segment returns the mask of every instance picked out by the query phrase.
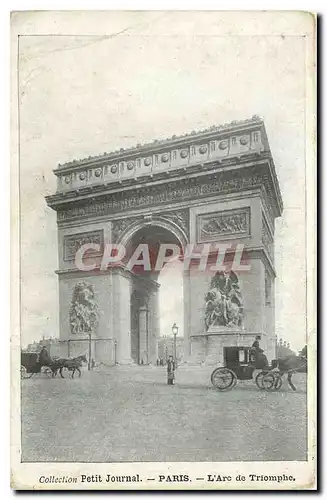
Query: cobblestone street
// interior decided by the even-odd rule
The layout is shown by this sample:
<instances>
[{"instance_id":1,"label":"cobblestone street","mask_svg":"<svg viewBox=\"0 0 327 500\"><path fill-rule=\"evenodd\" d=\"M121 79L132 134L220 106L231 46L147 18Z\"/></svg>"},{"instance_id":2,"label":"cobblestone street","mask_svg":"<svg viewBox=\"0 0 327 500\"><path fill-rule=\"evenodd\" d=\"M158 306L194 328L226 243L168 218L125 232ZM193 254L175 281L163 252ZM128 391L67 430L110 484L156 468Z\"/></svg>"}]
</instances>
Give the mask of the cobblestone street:
<instances>
[{"instance_id":1,"label":"cobblestone street","mask_svg":"<svg viewBox=\"0 0 327 500\"><path fill-rule=\"evenodd\" d=\"M175 386L167 386L165 367L113 367L91 372L83 371L82 378L70 379L66 371L64 380L58 377L53 379L40 375L22 381L22 461L66 461L89 462L152 461L223 461L306 460L306 375L295 374L293 380L297 388L295 394L285 383L279 392L268 393L259 390L252 381L238 383L232 391L220 393L211 387L210 374L213 368L181 367L177 370Z\"/></svg>"}]
</instances>

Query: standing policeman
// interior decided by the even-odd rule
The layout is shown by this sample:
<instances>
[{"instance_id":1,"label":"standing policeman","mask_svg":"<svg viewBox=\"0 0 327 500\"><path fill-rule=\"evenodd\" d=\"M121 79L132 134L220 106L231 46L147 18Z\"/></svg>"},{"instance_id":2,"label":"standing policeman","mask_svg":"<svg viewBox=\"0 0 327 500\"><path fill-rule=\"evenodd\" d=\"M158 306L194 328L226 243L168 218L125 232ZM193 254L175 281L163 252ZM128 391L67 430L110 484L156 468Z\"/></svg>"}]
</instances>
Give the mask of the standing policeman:
<instances>
[{"instance_id":1,"label":"standing policeman","mask_svg":"<svg viewBox=\"0 0 327 500\"><path fill-rule=\"evenodd\" d=\"M167 362L167 384L170 385L174 385L175 383L175 373L176 365L172 355L170 355Z\"/></svg>"}]
</instances>

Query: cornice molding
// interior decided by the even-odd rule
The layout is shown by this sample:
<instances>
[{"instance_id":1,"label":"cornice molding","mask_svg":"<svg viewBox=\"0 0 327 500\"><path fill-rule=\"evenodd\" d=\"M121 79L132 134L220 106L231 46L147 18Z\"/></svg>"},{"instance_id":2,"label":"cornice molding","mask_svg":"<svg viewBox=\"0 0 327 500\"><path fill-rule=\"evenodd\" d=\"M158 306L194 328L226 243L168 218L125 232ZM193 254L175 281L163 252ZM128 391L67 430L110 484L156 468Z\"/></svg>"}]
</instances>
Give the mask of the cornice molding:
<instances>
[{"instance_id":1,"label":"cornice molding","mask_svg":"<svg viewBox=\"0 0 327 500\"><path fill-rule=\"evenodd\" d=\"M163 211L163 207L159 205L150 208L145 206L139 208L126 210L122 213L114 213L103 215L88 216L87 219L83 218L75 219L64 221L58 221L58 228L62 230L69 228L84 228L85 225L96 224L108 224L112 227L112 224L115 220L123 218L136 218L150 215L155 216L160 216ZM233 192L219 193L219 203L227 202L231 200L235 201L244 199L244 197L251 198L258 197L265 203L266 215L269 216L268 211L268 204L266 201L267 195L263 186L255 186L251 189L249 189L244 192L238 191ZM218 196L214 194L211 198L210 196L196 199L182 200L182 199L173 204L169 204L164 208L165 212L171 211L191 209L191 208L204 206L208 203L212 203Z\"/></svg>"},{"instance_id":2,"label":"cornice molding","mask_svg":"<svg viewBox=\"0 0 327 500\"><path fill-rule=\"evenodd\" d=\"M83 198L73 203L71 199L69 203L63 200L55 202L52 207L58 211L58 223L71 220L78 220L124 213L131 210L163 206L171 207L180 202L205 199L222 194L240 192L246 192L255 188L263 189L267 194L267 204L273 218L281 215L274 191L269 172L264 164L245 168L241 171L233 169L224 171L206 172L206 175L195 177L187 176L174 182L167 181L159 184L151 184L132 189L118 191L110 193L106 192L90 198Z\"/></svg>"},{"instance_id":3,"label":"cornice molding","mask_svg":"<svg viewBox=\"0 0 327 500\"><path fill-rule=\"evenodd\" d=\"M213 161L200 162L194 165L186 167L182 167L167 171L159 172L154 175L150 174L122 179L114 182L101 182L78 188L58 192L54 194L45 197L47 205L56 210L55 206L59 204L75 203L80 200L88 198L94 198L100 194L103 195L136 189L141 189L146 187L175 182L184 179L198 178L215 173L223 172L237 169L241 170L255 166L269 166L270 154L266 152L241 155L233 158L217 159Z\"/></svg>"},{"instance_id":4,"label":"cornice molding","mask_svg":"<svg viewBox=\"0 0 327 500\"><path fill-rule=\"evenodd\" d=\"M216 126L211 126L210 128L198 131L194 131L180 136L173 135L172 137L161 140L156 140L143 144L138 144L130 148L124 148L108 153L106 152L100 155L90 156L86 158L73 160L62 164L58 164L58 169L54 170L55 173L63 173L67 170L71 171L72 168L93 166L100 162L117 161L128 158L132 156L148 153L152 153L165 148L177 147L186 143L210 139L212 135L222 137L227 134L239 132L263 125L263 119L256 115L253 115L252 118L238 121L234 121Z\"/></svg>"},{"instance_id":5,"label":"cornice molding","mask_svg":"<svg viewBox=\"0 0 327 500\"><path fill-rule=\"evenodd\" d=\"M61 269L54 271L59 277L66 277L79 278L77 279L93 276L91 277L100 276L109 276L120 275L131 280L136 279L139 281L142 281L148 285L158 289L160 288L160 284L148 277L143 276L133 272L123 265L117 265L113 267L110 267L106 270L101 270L99 266L92 270L88 271L82 271L77 268Z\"/></svg>"},{"instance_id":6,"label":"cornice molding","mask_svg":"<svg viewBox=\"0 0 327 500\"><path fill-rule=\"evenodd\" d=\"M222 332L205 332L198 334L194 334L190 335L190 339L205 339L206 342L208 342L208 337L225 336L236 336L240 339L243 337L247 337L252 338L257 336L260 335L261 337L266 335L265 333L256 331L257 332L252 332L241 330L235 330L231 329L229 330L227 326L226 329L221 331Z\"/></svg>"}]
</instances>

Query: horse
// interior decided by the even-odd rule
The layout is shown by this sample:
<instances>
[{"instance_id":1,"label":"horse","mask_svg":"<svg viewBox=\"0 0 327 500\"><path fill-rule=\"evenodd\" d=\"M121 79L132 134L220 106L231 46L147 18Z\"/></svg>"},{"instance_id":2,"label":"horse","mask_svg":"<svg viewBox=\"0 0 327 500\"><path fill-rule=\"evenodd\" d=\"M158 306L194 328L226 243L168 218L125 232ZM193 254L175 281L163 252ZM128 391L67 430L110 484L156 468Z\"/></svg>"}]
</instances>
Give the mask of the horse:
<instances>
[{"instance_id":1,"label":"horse","mask_svg":"<svg viewBox=\"0 0 327 500\"><path fill-rule=\"evenodd\" d=\"M61 378L65 378L64 377L62 374L62 369L64 366L65 359L57 357L52 358L52 362L50 366L50 368L52 372L52 377L55 377L57 374L59 370Z\"/></svg>"},{"instance_id":2,"label":"horse","mask_svg":"<svg viewBox=\"0 0 327 500\"><path fill-rule=\"evenodd\" d=\"M298 355L290 355L286 357L272 360L271 366L269 366L267 358L264 354L262 349L252 349L251 355L252 357L252 362L255 368L265 371L271 371L278 370L280 376L279 380L277 379L275 383L275 388L280 387L282 382L282 378L285 373L287 373L287 380L289 384L293 391L296 391L296 388L292 382L292 375L297 372L302 373L307 373L307 359L304 355L304 350Z\"/></svg>"},{"instance_id":3,"label":"horse","mask_svg":"<svg viewBox=\"0 0 327 500\"><path fill-rule=\"evenodd\" d=\"M46 348L44 346L38 356L38 363L42 366L47 366L51 369L53 378L59 371L61 378L65 378L62 373L63 368L67 368L68 370L72 372L72 379L77 369L80 378L81 375L80 366L82 366L83 362L87 363L87 359L85 355L81 355L75 358L66 359L57 357L51 358Z\"/></svg>"},{"instance_id":4,"label":"horse","mask_svg":"<svg viewBox=\"0 0 327 500\"><path fill-rule=\"evenodd\" d=\"M74 358L66 359L62 358L58 358L53 360L53 371L54 375L53 376L57 374L58 370L61 377L64 378L63 374L62 373L63 368L64 368L68 369L71 373L71 377L74 378L75 371L78 371L79 375L80 378L81 376L81 372L80 367L84 364L82 363L87 363L87 360L86 355L81 355L79 356Z\"/></svg>"},{"instance_id":5,"label":"horse","mask_svg":"<svg viewBox=\"0 0 327 500\"><path fill-rule=\"evenodd\" d=\"M294 392L296 388L292 382L292 375L296 372L307 373L307 358L303 356L299 355L289 355L289 356L272 361L272 369L278 369L281 378L286 373L288 374L287 379L288 383ZM278 384L278 381L275 383Z\"/></svg>"}]
</instances>

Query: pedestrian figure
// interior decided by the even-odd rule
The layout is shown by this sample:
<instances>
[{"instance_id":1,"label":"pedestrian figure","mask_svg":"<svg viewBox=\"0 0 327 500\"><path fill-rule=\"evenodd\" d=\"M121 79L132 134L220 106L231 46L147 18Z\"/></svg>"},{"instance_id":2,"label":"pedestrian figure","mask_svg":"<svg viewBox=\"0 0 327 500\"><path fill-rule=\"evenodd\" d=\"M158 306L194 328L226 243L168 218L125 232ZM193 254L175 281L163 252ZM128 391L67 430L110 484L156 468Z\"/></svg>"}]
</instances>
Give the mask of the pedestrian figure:
<instances>
[{"instance_id":1,"label":"pedestrian figure","mask_svg":"<svg viewBox=\"0 0 327 500\"><path fill-rule=\"evenodd\" d=\"M173 359L173 356L170 355L167 362L167 384L170 385L174 385L175 383L175 371L176 367L175 362Z\"/></svg>"}]
</instances>

